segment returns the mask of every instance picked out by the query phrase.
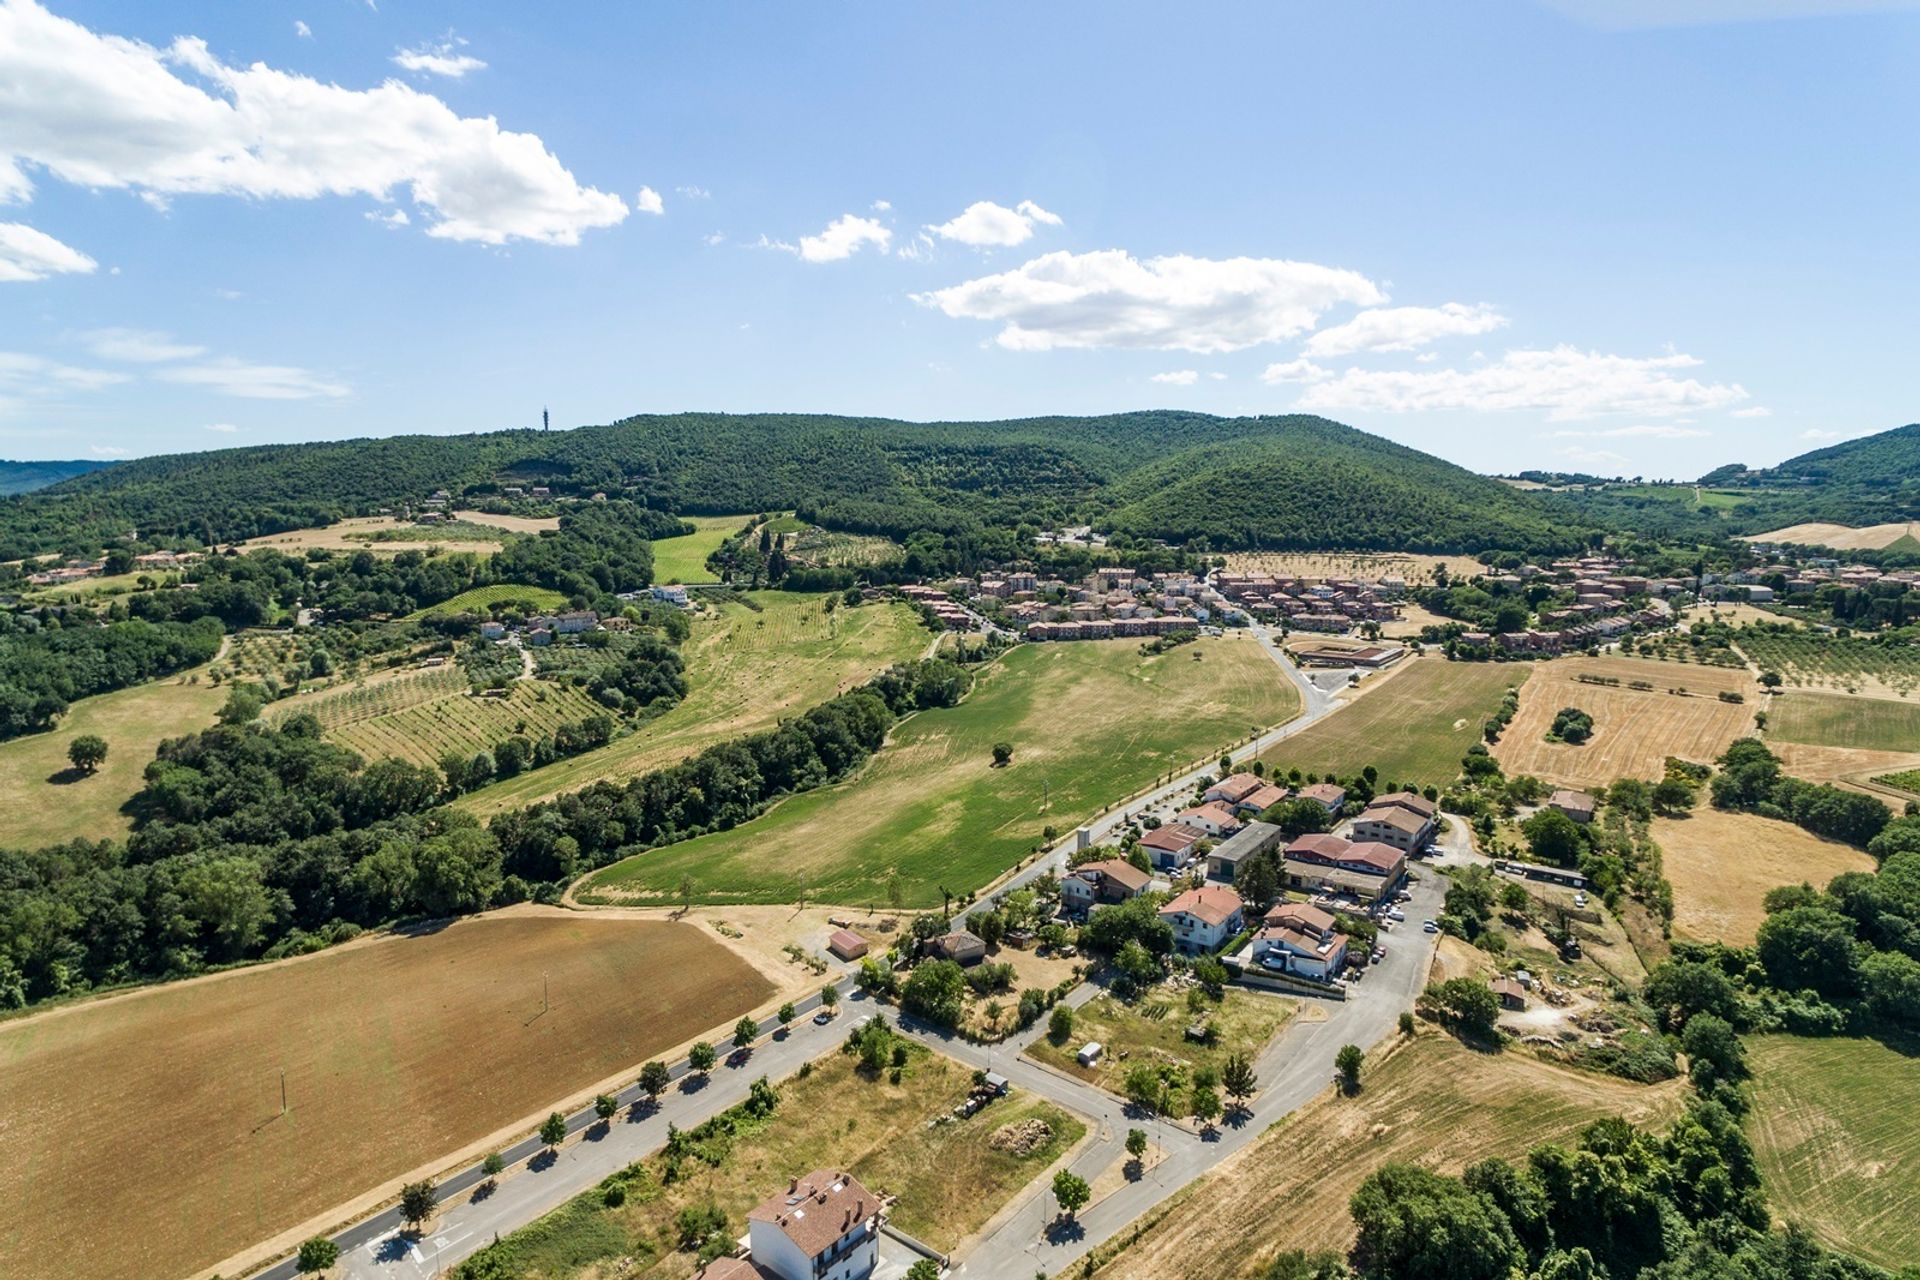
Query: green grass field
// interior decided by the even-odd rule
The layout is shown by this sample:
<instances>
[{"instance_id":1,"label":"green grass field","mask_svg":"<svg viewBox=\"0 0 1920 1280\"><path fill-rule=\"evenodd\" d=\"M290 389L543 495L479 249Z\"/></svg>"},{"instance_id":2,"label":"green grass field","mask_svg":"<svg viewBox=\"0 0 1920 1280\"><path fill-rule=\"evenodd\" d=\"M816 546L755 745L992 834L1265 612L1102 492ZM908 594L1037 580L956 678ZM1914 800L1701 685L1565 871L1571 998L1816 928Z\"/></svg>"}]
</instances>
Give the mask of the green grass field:
<instances>
[{"instance_id":1,"label":"green grass field","mask_svg":"<svg viewBox=\"0 0 1920 1280\"><path fill-rule=\"evenodd\" d=\"M676 762L716 742L773 727L779 721L865 681L893 663L912 659L924 650L931 637L905 605L874 605L825 613L823 596L763 591L752 596L760 613L735 603L721 607L717 617L697 617L683 649L689 693L677 706L601 749L462 796L458 804L484 815L526 805L605 779L617 781Z\"/></svg>"},{"instance_id":2,"label":"green grass field","mask_svg":"<svg viewBox=\"0 0 1920 1280\"><path fill-rule=\"evenodd\" d=\"M346 721L328 731L327 737L371 760L392 756L419 764L433 764L448 751L467 756L492 749L501 741L519 732L535 738L550 737L559 725L607 712L580 689L542 680L515 681L505 697L471 695L464 680L454 668L452 689L444 695L384 713Z\"/></svg>"},{"instance_id":3,"label":"green grass field","mask_svg":"<svg viewBox=\"0 0 1920 1280\"><path fill-rule=\"evenodd\" d=\"M1050 825L1066 833L1105 807L1173 770L1182 768L1299 713L1298 693L1251 636L1230 636L1143 658L1133 640L1021 646L981 673L973 691L959 707L923 713L906 721L860 774L844 783L786 799L763 817L738 828L634 856L590 878L583 887L595 902L674 895L683 874L692 878L695 899L714 903L820 901L854 904L883 901L888 873L897 870L906 904L923 907L940 903L942 887L956 893L977 889L1020 861ZM991 767L991 747L1001 740L1014 745L1013 761L1004 769Z\"/></svg>"},{"instance_id":4,"label":"green grass field","mask_svg":"<svg viewBox=\"0 0 1920 1280\"><path fill-rule=\"evenodd\" d=\"M1775 1217L1803 1224L1825 1242L1886 1268L1907 1265L1920 1255L1920 1218L1911 1211L1920 1201L1920 1123L1915 1122L1913 1100L1920 1097L1920 1056L1867 1039L1766 1036L1747 1040L1755 1081L1755 1105L1749 1128Z\"/></svg>"},{"instance_id":5,"label":"green grass field","mask_svg":"<svg viewBox=\"0 0 1920 1280\"><path fill-rule=\"evenodd\" d=\"M538 610L552 610L564 607L568 602L568 597L553 589L521 584L494 584L472 589L410 615L413 619L467 612L486 615L493 605L508 601L519 602Z\"/></svg>"},{"instance_id":6,"label":"green grass field","mask_svg":"<svg viewBox=\"0 0 1920 1280\"><path fill-rule=\"evenodd\" d=\"M1076 1011L1071 1035L1056 1045L1049 1035L1036 1039L1025 1051L1026 1057L1125 1097L1125 1079L1130 1068L1142 1060L1180 1065L1186 1083L1196 1068L1206 1065L1220 1071L1229 1056L1238 1054L1254 1061L1299 1009L1297 1001L1250 991L1230 989L1201 1016L1216 1027L1217 1037L1205 1046L1187 1039L1185 1032L1195 1015L1169 997L1146 999L1130 1004L1102 994ZM1092 1040L1101 1043L1107 1051L1101 1061L1092 1068L1080 1066L1076 1056L1080 1047ZM1187 1115L1191 1092L1183 1085L1174 1093L1172 1115Z\"/></svg>"},{"instance_id":7,"label":"green grass field","mask_svg":"<svg viewBox=\"0 0 1920 1280\"><path fill-rule=\"evenodd\" d=\"M1276 745L1263 757L1270 767L1350 776L1372 763L1384 780L1409 780L1442 787L1459 773L1461 756L1480 738L1484 720L1497 709L1506 687L1523 683L1531 670L1525 663L1468 663L1423 656L1409 668L1389 676L1382 687L1363 693L1357 701Z\"/></svg>"},{"instance_id":8,"label":"green grass field","mask_svg":"<svg viewBox=\"0 0 1920 1280\"><path fill-rule=\"evenodd\" d=\"M1813 745L1889 751L1920 751L1920 703L1793 691L1774 698L1769 714L1768 735L1785 741Z\"/></svg>"},{"instance_id":9,"label":"green grass field","mask_svg":"<svg viewBox=\"0 0 1920 1280\"><path fill-rule=\"evenodd\" d=\"M186 735L211 725L227 694L208 681L205 667L175 677L77 701L51 732L17 738L0 745L0 795L6 796L5 823L0 825L0 844L15 848L33 848L77 838L104 839L126 835L132 824L119 810L143 785L143 772L162 739ZM110 753L104 766L90 777L75 774L65 754L74 737L95 733L107 741Z\"/></svg>"},{"instance_id":10,"label":"green grass field","mask_svg":"<svg viewBox=\"0 0 1920 1280\"><path fill-rule=\"evenodd\" d=\"M653 542L654 566L654 581L660 583L700 583L716 581L716 576L706 568L706 559L731 535L742 527L751 517L745 515L683 517L697 529L694 533Z\"/></svg>"}]
</instances>

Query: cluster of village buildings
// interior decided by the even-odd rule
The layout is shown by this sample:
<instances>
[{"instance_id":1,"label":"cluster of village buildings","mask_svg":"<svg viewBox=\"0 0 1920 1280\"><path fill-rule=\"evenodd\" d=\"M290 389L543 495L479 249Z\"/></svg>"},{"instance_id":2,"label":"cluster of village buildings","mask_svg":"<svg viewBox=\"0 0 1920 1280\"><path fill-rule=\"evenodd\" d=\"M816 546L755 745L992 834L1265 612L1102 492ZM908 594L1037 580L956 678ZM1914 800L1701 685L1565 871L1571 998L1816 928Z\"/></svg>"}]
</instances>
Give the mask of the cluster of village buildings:
<instances>
[{"instance_id":1,"label":"cluster of village buildings","mask_svg":"<svg viewBox=\"0 0 1920 1280\"><path fill-rule=\"evenodd\" d=\"M1459 637L1461 644L1476 648L1498 648L1510 654L1541 656L1581 650L1616 640L1637 628L1652 629L1672 625L1674 610L1666 598L1691 593L1697 585L1690 579L1656 579L1624 571L1618 562L1604 556L1556 561L1546 568L1528 563L1509 573L1488 576L1487 585L1518 591L1541 579L1570 584L1575 600L1569 604L1539 612L1539 628L1499 633L1468 631ZM1628 601L1646 601L1636 607Z\"/></svg>"},{"instance_id":2,"label":"cluster of village buildings","mask_svg":"<svg viewBox=\"0 0 1920 1280\"><path fill-rule=\"evenodd\" d=\"M1863 565L1844 565L1834 557L1811 556L1794 563L1779 561L1760 567L1723 574L1706 574L1702 581L1702 595L1711 599L1727 599L1769 602L1776 597L1770 582L1783 578L1788 593L1811 592L1825 586L1836 585L1858 589L1868 589L1884 583L1897 584L1909 590L1920 590L1920 570L1885 570ZM1755 550L1763 554L1777 554L1778 549L1771 544L1753 543Z\"/></svg>"}]
</instances>

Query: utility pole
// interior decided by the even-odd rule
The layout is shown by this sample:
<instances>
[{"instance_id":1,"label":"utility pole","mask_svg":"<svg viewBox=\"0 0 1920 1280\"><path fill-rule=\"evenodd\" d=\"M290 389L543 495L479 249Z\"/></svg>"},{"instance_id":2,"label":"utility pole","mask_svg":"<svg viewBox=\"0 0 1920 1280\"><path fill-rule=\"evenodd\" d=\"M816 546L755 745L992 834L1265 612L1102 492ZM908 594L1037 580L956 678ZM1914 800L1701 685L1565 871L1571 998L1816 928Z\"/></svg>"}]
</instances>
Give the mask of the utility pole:
<instances>
[{"instance_id":1,"label":"utility pole","mask_svg":"<svg viewBox=\"0 0 1920 1280\"><path fill-rule=\"evenodd\" d=\"M279 1070L280 1082L280 1087L282 1102L282 1115L286 1114L288 1109L286 1083L286 1074L284 1068Z\"/></svg>"},{"instance_id":2,"label":"utility pole","mask_svg":"<svg viewBox=\"0 0 1920 1280\"><path fill-rule=\"evenodd\" d=\"M550 415L547 409L543 407L542 415L543 425L543 431L550 431Z\"/></svg>"}]
</instances>

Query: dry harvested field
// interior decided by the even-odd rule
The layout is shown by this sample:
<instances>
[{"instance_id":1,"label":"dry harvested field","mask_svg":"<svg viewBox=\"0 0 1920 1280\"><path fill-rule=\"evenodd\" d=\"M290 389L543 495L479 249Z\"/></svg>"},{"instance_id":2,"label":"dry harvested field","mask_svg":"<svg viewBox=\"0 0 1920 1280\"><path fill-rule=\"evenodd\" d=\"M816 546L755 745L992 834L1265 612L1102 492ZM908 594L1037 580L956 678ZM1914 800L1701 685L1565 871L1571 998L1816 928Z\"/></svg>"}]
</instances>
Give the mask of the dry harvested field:
<instances>
[{"instance_id":1,"label":"dry harvested field","mask_svg":"<svg viewBox=\"0 0 1920 1280\"><path fill-rule=\"evenodd\" d=\"M1651 1087L1556 1067L1518 1053L1490 1055L1471 1052L1447 1037L1429 1032L1369 1060L1357 1099L1337 1098L1331 1089L1228 1159L1148 1225L1138 1240L1096 1274L1106 1280L1252 1280L1280 1249L1348 1249L1353 1235L1347 1201L1368 1174L1389 1161L1409 1161L1451 1173L1488 1156L1518 1157L1539 1143L1570 1140L1586 1123L1609 1114L1658 1127L1678 1112L1684 1095L1679 1081Z\"/></svg>"},{"instance_id":2,"label":"dry harvested field","mask_svg":"<svg viewBox=\"0 0 1920 1280\"><path fill-rule=\"evenodd\" d=\"M1733 739L1751 732L1759 687L1746 671L1619 657L1574 657L1539 663L1521 694L1520 711L1493 750L1509 776L1526 772L1559 783L1600 787L1622 777L1659 778L1667 755L1698 762L1713 761ZM1544 740L1558 710L1575 706L1593 715L1593 738L1579 747ZM1582 675L1619 679L1618 687L1584 683L1576 678ZM1739 692L1747 699L1743 704L1724 703L1716 695L1723 690ZM1650 683L1651 689L1631 689L1632 682ZM1670 693L1670 689L1685 689L1687 696Z\"/></svg>"},{"instance_id":3,"label":"dry harvested field","mask_svg":"<svg viewBox=\"0 0 1920 1280\"><path fill-rule=\"evenodd\" d=\"M143 786L143 773L161 740L194 732L211 726L227 692L209 682L206 668L77 701L51 732L23 736L0 744L0 797L5 797L5 822L0 828L0 841L9 847L36 848L77 838L104 839L125 836L132 824L120 808ZM66 752L74 737L97 733L110 745L107 761L94 775L82 776L71 768Z\"/></svg>"},{"instance_id":4,"label":"dry harvested field","mask_svg":"<svg viewBox=\"0 0 1920 1280\"><path fill-rule=\"evenodd\" d=\"M300 530L262 536L238 544L243 552L271 548L290 555L298 555L309 549L348 550L368 550L377 555L395 555L408 550L425 551L435 547L446 553L461 552L491 553L501 549L503 542L477 540L410 540L376 541L370 536L381 531L403 527L393 517L354 517L324 528Z\"/></svg>"},{"instance_id":5,"label":"dry harvested field","mask_svg":"<svg viewBox=\"0 0 1920 1280\"><path fill-rule=\"evenodd\" d=\"M1866 1039L1765 1036L1747 1040L1755 1084L1751 1136L1773 1211L1778 1217L1804 1225L1825 1242L1882 1267L1908 1267L1920 1253L1920 1217L1912 1211L1920 1199L1920 1126L1914 1123L1912 1100L1920 1095L1920 1057L1913 1046L1897 1046Z\"/></svg>"},{"instance_id":6,"label":"dry harvested field","mask_svg":"<svg viewBox=\"0 0 1920 1280\"><path fill-rule=\"evenodd\" d=\"M762 612L728 603L714 616L695 617L691 636L682 647L689 693L676 707L608 746L470 793L457 803L483 816L530 804L604 779L618 781L679 761L714 743L773 727L780 719L820 703L870 679L892 663L911 659L924 649L930 636L904 604L875 605L824 613L822 596L762 591L753 595Z\"/></svg>"},{"instance_id":7,"label":"dry harvested field","mask_svg":"<svg viewBox=\"0 0 1920 1280\"><path fill-rule=\"evenodd\" d=\"M1227 554L1228 571L1262 573L1319 579L1332 578L1374 579L1398 574L1410 585L1431 584L1435 568L1444 565L1449 576L1464 579L1486 572L1485 567L1470 557L1399 553L1377 553L1346 551L1300 552L1258 551Z\"/></svg>"},{"instance_id":8,"label":"dry harvested field","mask_svg":"<svg viewBox=\"0 0 1920 1280\"><path fill-rule=\"evenodd\" d=\"M1674 888L1674 935L1689 940L1722 942L1737 946L1750 945L1764 916L1763 898L1774 887L1807 882L1819 888L1844 871L1873 871L1875 861L1858 849L1811 835L1795 825L1749 814L1721 811L1702 805L1688 818L1655 820L1652 835L1662 850L1665 875Z\"/></svg>"},{"instance_id":9,"label":"dry harvested field","mask_svg":"<svg viewBox=\"0 0 1920 1280\"><path fill-rule=\"evenodd\" d=\"M1760 534L1746 536L1740 540L1753 542L1786 543L1809 546L1822 546L1841 550L1882 549L1905 537L1920 537L1920 523L1891 523L1860 527L1818 522L1808 522Z\"/></svg>"},{"instance_id":10,"label":"dry harvested field","mask_svg":"<svg viewBox=\"0 0 1920 1280\"><path fill-rule=\"evenodd\" d=\"M1270 767L1299 768L1304 772L1354 774L1371 763L1383 778L1441 785L1455 778L1464 752L1481 738L1482 723L1497 709L1507 688L1530 678L1527 664L1451 662L1437 655L1403 659L1385 674L1369 677L1357 699L1273 748L1262 757Z\"/></svg>"},{"instance_id":11,"label":"dry harvested field","mask_svg":"<svg viewBox=\"0 0 1920 1280\"><path fill-rule=\"evenodd\" d=\"M471 523L493 526L516 533L531 535L559 529L559 517L527 517L508 514L497 514L474 510L464 510L453 513L456 519Z\"/></svg>"},{"instance_id":12,"label":"dry harvested field","mask_svg":"<svg viewBox=\"0 0 1920 1280\"><path fill-rule=\"evenodd\" d=\"M1898 752L1815 746L1786 742L1770 742L1769 746L1781 760L1785 772L1792 776L1874 795L1897 811L1915 797L1904 789L1880 781L1885 776L1901 774L1920 767L1920 752Z\"/></svg>"},{"instance_id":13,"label":"dry harvested field","mask_svg":"<svg viewBox=\"0 0 1920 1280\"><path fill-rule=\"evenodd\" d=\"M6 1124L0 1128L0 1252L9 1280L183 1276L214 1264L442 1156L485 1138L759 1005L772 987L698 927L522 909L410 938L382 938L316 956L69 1007L0 1025L0 1096L6 1097ZM551 975L551 1009L542 1015L541 973ZM280 1110L280 1070L286 1073L289 1110Z\"/></svg>"}]
</instances>

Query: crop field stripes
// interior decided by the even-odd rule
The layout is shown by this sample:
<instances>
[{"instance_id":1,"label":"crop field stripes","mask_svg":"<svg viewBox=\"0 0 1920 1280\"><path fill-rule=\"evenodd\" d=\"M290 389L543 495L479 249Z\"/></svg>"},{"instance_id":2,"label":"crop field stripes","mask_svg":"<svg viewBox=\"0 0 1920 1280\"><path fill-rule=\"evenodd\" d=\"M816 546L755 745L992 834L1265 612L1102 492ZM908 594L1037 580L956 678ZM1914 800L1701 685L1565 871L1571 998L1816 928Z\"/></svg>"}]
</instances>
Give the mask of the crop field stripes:
<instances>
[{"instance_id":1,"label":"crop field stripes","mask_svg":"<svg viewBox=\"0 0 1920 1280\"><path fill-rule=\"evenodd\" d=\"M517 681L505 695L472 695L458 669L449 667L342 693L311 705L331 739L371 760L391 756L421 764L433 763L449 751L467 755L494 749L504 738L523 732L535 738L550 736L561 723L576 722L605 709L579 689L543 681Z\"/></svg>"}]
</instances>

